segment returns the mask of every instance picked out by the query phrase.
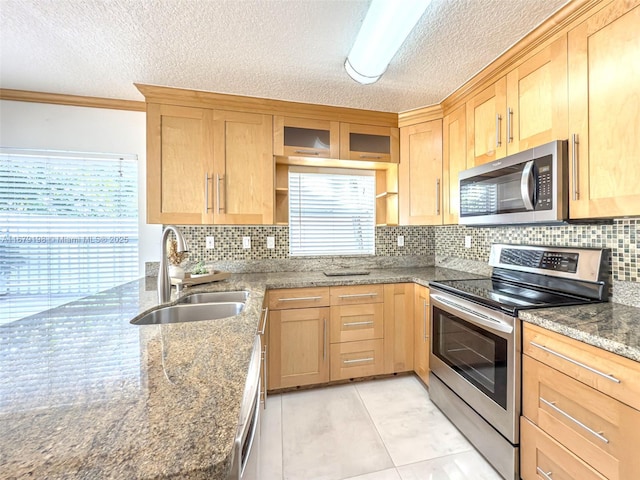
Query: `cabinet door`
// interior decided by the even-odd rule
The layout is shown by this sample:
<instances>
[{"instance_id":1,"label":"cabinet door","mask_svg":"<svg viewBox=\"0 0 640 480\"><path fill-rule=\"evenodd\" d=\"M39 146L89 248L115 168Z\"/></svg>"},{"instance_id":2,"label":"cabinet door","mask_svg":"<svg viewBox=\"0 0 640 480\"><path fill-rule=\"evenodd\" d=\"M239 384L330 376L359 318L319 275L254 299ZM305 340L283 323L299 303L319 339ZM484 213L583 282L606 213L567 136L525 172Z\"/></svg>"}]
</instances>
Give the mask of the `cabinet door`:
<instances>
[{"instance_id":1,"label":"cabinet door","mask_svg":"<svg viewBox=\"0 0 640 480\"><path fill-rule=\"evenodd\" d=\"M340 123L340 158L346 160L361 160L365 161L398 163L399 159L399 137L398 128L390 127L363 125L344 123Z\"/></svg>"},{"instance_id":2,"label":"cabinet door","mask_svg":"<svg viewBox=\"0 0 640 480\"><path fill-rule=\"evenodd\" d=\"M467 161L471 167L490 162L505 156L507 151L505 138L506 122L505 116L506 108L506 78L503 77L494 84L467 101L468 155Z\"/></svg>"},{"instance_id":3,"label":"cabinet door","mask_svg":"<svg viewBox=\"0 0 640 480\"><path fill-rule=\"evenodd\" d=\"M272 143L272 117L267 115L222 111L214 111L214 152L215 174L213 179L214 203L214 220L216 224L272 224L274 220L274 182L275 172Z\"/></svg>"},{"instance_id":4,"label":"cabinet door","mask_svg":"<svg viewBox=\"0 0 640 480\"><path fill-rule=\"evenodd\" d=\"M568 33L569 91L569 132L573 141L570 169L570 218L589 218L634 215L640 214L640 81L640 7L637 1L617 1L611 3Z\"/></svg>"},{"instance_id":5,"label":"cabinet door","mask_svg":"<svg viewBox=\"0 0 640 480\"><path fill-rule=\"evenodd\" d=\"M299 156L315 158L339 158L339 144L340 126L339 122L279 116L274 116L274 155L291 156Z\"/></svg>"},{"instance_id":6,"label":"cabinet door","mask_svg":"<svg viewBox=\"0 0 640 480\"><path fill-rule=\"evenodd\" d=\"M274 389L322 383L329 381L329 308L317 308L282 310L269 311L269 390Z\"/></svg>"},{"instance_id":7,"label":"cabinet door","mask_svg":"<svg viewBox=\"0 0 640 480\"><path fill-rule=\"evenodd\" d=\"M459 216L459 183L458 174L466 168L467 143L466 138L466 106L462 105L444 118L443 123L443 137L442 198L443 213L442 224L458 224Z\"/></svg>"},{"instance_id":8,"label":"cabinet door","mask_svg":"<svg viewBox=\"0 0 640 480\"><path fill-rule=\"evenodd\" d=\"M414 287L414 370L426 385L429 383L429 362L430 340L430 307L429 288L415 284Z\"/></svg>"},{"instance_id":9,"label":"cabinet door","mask_svg":"<svg viewBox=\"0 0 640 480\"><path fill-rule=\"evenodd\" d=\"M208 109L182 107L149 103L147 107L147 222L165 224L195 224L212 223L213 219L210 202L206 195L208 188L207 181L213 173L213 140L211 135L213 118L213 111Z\"/></svg>"},{"instance_id":10,"label":"cabinet door","mask_svg":"<svg viewBox=\"0 0 640 480\"><path fill-rule=\"evenodd\" d=\"M507 97L506 130L507 154L513 154L555 140L567 138L568 132L567 63L567 36L562 36L538 53L507 74Z\"/></svg>"},{"instance_id":11,"label":"cabinet door","mask_svg":"<svg viewBox=\"0 0 640 480\"><path fill-rule=\"evenodd\" d=\"M399 167L399 201L400 223L404 225L436 225L442 223L442 120L437 120L406 127L401 129L401 161Z\"/></svg>"},{"instance_id":12,"label":"cabinet door","mask_svg":"<svg viewBox=\"0 0 640 480\"><path fill-rule=\"evenodd\" d=\"M414 283L405 283L401 284L384 284L384 373L393 373L409 371L413 371L414 345L414 329L413 324L414 308L413 295Z\"/></svg>"}]
</instances>

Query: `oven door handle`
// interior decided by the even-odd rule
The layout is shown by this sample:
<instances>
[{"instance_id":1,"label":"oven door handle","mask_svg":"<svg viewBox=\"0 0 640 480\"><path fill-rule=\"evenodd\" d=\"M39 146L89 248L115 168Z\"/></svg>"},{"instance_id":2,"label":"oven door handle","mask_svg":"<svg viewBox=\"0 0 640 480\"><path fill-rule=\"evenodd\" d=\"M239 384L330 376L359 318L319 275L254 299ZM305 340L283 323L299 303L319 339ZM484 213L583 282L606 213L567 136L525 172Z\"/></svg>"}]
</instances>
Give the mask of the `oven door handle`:
<instances>
[{"instance_id":1,"label":"oven door handle","mask_svg":"<svg viewBox=\"0 0 640 480\"><path fill-rule=\"evenodd\" d=\"M511 334L514 330L513 326L501 320L474 310L466 306L437 294L432 294L430 297L443 307L450 307L448 312L459 316L464 320L493 332L505 334ZM455 309L455 312L451 312L451 309ZM432 303L432 305L437 306Z\"/></svg>"},{"instance_id":2,"label":"oven door handle","mask_svg":"<svg viewBox=\"0 0 640 480\"><path fill-rule=\"evenodd\" d=\"M532 160L525 164L522 174L520 186L522 199L526 210L529 211L534 211L534 196L535 190L534 167L534 161Z\"/></svg>"}]
</instances>

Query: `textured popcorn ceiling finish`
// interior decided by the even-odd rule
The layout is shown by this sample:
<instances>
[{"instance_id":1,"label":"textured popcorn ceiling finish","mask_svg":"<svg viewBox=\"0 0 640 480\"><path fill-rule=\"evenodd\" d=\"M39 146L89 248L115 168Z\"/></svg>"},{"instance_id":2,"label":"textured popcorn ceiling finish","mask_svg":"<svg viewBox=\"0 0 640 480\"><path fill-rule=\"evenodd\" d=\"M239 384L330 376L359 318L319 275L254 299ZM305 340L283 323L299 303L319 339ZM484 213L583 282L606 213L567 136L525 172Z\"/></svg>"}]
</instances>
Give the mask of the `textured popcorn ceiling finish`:
<instances>
[{"instance_id":1,"label":"textured popcorn ceiling finish","mask_svg":"<svg viewBox=\"0 0 640 480\"><path fill-rule=\"evenodd\" d=\"M359 85L347 76L342 66L370 3L362 0L52 0L0 0L0 84L3 88L137 100L144 99L134 86L134 82L304 102L398 112L439 102L562 6L567 0L434 0L379 82L368 86Z\"/></svg>"}]
</instances>

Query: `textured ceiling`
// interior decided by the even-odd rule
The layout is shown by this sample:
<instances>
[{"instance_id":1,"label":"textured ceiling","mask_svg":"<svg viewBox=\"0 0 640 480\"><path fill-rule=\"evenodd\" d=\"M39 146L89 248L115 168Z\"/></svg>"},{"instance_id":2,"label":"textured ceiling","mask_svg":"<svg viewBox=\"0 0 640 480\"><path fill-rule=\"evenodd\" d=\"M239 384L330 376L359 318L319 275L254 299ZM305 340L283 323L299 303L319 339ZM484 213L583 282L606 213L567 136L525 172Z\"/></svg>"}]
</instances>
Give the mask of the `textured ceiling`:
<instances>
[{"instance_id":1,"label":"textured ceiling","mask_svg":"<svg viewBox=\"0 0 640 480\"><path fill-rule=\"evenodd\" d=\"M8 0L0 0L0 84L2 88L137 100L144 100L132 83L145 83L295 101L397 112L438 103L563 5L567 0L434 0L381 79L373 85L362 86L350 79L342 67L367 10L368 0Z\"/></svg>"}]
</instances>

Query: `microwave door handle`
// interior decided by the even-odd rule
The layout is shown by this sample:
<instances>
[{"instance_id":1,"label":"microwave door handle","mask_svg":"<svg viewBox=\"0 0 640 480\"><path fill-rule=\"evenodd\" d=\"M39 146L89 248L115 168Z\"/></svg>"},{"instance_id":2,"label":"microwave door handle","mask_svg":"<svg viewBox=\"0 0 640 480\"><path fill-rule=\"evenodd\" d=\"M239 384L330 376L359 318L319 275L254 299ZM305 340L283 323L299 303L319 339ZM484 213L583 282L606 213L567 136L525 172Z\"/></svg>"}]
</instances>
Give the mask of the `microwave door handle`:
<instances>
[{"instance_id":1,"label":"microwave door handle","mask_svg":"<svg viewBox=\"0 0 640 480\"><path fill-rule=\"evenodd\" d=\"M532 160L526 163L522 173L521 182L521 194L524 205L526 210L530 211L534 210L533 198L534 196L534 188L535 184L533 176L534 166L534 161Z\"/></svg>"}]
</instances>

